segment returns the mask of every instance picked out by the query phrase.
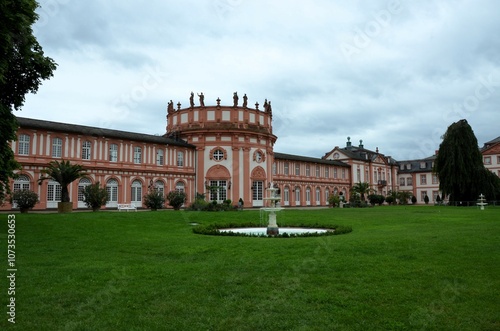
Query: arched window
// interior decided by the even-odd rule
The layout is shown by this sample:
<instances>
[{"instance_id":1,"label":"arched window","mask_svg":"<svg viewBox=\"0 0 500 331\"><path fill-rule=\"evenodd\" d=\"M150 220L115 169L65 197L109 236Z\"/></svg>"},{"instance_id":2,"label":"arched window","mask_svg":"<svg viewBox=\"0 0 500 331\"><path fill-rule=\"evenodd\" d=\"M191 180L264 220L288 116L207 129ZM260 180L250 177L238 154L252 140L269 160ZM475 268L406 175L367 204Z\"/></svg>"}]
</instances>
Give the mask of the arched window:
<instances>
[{"instance_id":1,"label":"arched window","mask_svg":"<svg viewBox=\"0 0 500 331\"><path fill-rule=\"evenodd\" d=\"M20 175L14 182L13 187L13 191L28 190L30 189L30 180L28 176L24 175ZM18 208L17 205L18 204L13 203L13 208Z\"/></svg>"},{"instance_id":2,"label":"arched window","mask_svg":"<svg viewBox=\"0 0 500 331\"><path fill-rule=\"evenodd\" d=\"M315 201L316 199L316 205L320 205L321 195L321 193L320 188L316 188Z\"/></svg>"},{"instance_id":3,"label":"arched window","mask_svg":"<svg viewBox=\"0 0 500 331\"><path fill-rule=\"evenodd\" d=\"M295 190L295 205L299 206L301 204L300 197L300 187L296 187Z\"/></svg>"},{"instance_id":4,"label":"arched window","mask_svg":"<svg viewBox=\"0 0 500 331\"><path fill-rule=\"evenodd\" d=\"M136 180L132 182L131 191L131 203L135 205L137 207L142 207L142 185L141 181L137 180Z\"/></svg>"},{"instance_id":5,"label":"arched window","mask_svg":"<svg viewBox=\"0 0 500 331\"><path fill-rule=\"evenodd\" d=\"M290 195L289 188L287 185L284 189L283 197L283 201L285 206L289 206L290 204Z\"/></svg>"},{"instance_id":6,"label":"arched window","mask_svg":"<svg viewBox=\"0 0 500 331\"><path fill-rule=\"evenodd\" d=\"M21 155L29 155L30 140L30 136L25 134L21 134L18 138L18 154Z\"/></svg>"},{"instance_id":7,"label":"arched window","mask_svg":"<svg viewBox=\"0 0 500 331\"><path fill-rule=\"evenodd\" d=\"M159 193L160 191L164 196L164 185L163 181L159 180L155 182L155 187Z\"/></svg>"},{"instance_id":8,"label":"arched window","mask_svg":"<svg viewBox=\"0 0 500 331\"><path fill-rule=\"evenodd\" d=\"M181 192L185 192L185 186L184 182L180 181L176 183L176 191Z\"/></svg>"},{"instance_id":9,"label":"arched window","mask_svg":"<svg viewBox=\"0 0 500 331\"><path fill-rule=\"evenodd\" d=\"M24 175L20 175L14 182L13 189L13 191L25 190L29 190L30 188L30 180L28 176Z\"/></svg>"},{"instance_id":10,"label":"arched window","mask_svg":"<svg viewBox=\"0 0 500 331\"><path fill-rule=\"evenodd\" d=\"M61 201L61 186L58 182L51 180L50 179L47 185L47 208L57 208L57 203Z\"/></svg>"},{"instance_id":11,"label":"arched window","mask_svg":"<svg viewBox=\"0 0 500 331\"><path fill-rule=\"evenodd\" d=\"M86 187L90 185L91 185L91 180L88 178L81 178L78 185L78 208L85 208L86 206L85 202L84 201L84 197L83 192L85 188Z\"/></svg>"},{"instance_id":12,"label":"arched window","mask_svg":"<svg viewBox=\"0 0 500 331\"><path fill-rule=\"evenodd\" d=\"M306 189L306 205L309 205L307 206L311 205L311 190L308 186Z\"/></svg>"},{"instance_id":13,"label":"arched window","mask_svg":"<svg viewBox=\"0 0 500 331\"><path fill-rule=\"evenodd\" d=\"M108 201L106 205L108 207L115 207L117 206L118 198L118 181L115 179L109 179L106 184L106 188L108 195Z\"/></svg>"},{"instance_id":14,"label":"arched window","mask_svg":"<svg viewBox=\"0 0 500 331\"><path fill-rule=\"evenodd\" d=\"M82 159L85 160L90 160L91 158L91 143L88 141L84 141L82 145Z\"/></svg>"}]
</instances>

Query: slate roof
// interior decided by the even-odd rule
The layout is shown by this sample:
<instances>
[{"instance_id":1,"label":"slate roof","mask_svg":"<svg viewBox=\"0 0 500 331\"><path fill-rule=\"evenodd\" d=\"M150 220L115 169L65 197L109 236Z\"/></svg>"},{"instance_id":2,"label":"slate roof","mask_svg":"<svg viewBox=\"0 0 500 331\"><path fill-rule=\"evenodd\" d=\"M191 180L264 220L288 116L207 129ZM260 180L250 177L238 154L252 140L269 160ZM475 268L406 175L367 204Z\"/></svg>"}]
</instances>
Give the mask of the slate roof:
<instances>
[{"instance_id":1,"label":"slate roof","mask_svg":"<svg viewBox=\"0 0 500 331\"><path fill-rule=\"evenodd\" d=\"M144 142L180 146L190 148L194 148L196 147L182 140L169 138L165 136L161 136L116 130L72 124L42 120L20 117L16 117L20 127L24 128L48 130L58 132L71 133L99 137L103 137L127 140L131 140L139 142Z\"/></svg>"},{"instance_id":2,"label":"slate roof","mask_svg":"<svg viewBox=\"0 0 500 331\"><path fill-rule=\"evenodd\" d=\"M428 172L432 172L432 167L433 163L436 158L436 155L434 155L423 159L398 161L399 166L403 165L404 167L403 169L399 168L398 172L401 173L409 173ZM411 169L407 169L407 164L411 164ZM425 167L421 168L421 164L425 162Z\"/></svg>"},{"instance_id":3,"label":"slate roof","mask_svg":"<svg viewBox=\"0 0 500 331\"><path fill-rule=\"evenodd\" d=\"M274 158L277 159L287 160L298 161L314 163L321 164L325 164L344 167L349 167L351 166L343 162L335 160L328 160L320 158L309 157L289 154L279 153L274 153Z\"/></svg>"}]
</instances>

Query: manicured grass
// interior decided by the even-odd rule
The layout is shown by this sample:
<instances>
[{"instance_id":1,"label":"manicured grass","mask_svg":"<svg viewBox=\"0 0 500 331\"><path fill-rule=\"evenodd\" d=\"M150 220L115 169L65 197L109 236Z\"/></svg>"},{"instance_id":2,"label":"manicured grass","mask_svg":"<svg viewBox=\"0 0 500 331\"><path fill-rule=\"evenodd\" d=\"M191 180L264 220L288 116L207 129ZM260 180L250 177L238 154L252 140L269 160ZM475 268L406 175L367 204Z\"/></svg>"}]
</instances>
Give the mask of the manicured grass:
<instances>
[{"instance_id":1,"label":"manicured grass","mask_svg":"<svg viewBox=\"0 0 500 331\"><path fill-rule=\"evenodd\" d=\"M361 209L287 210L277 215L284 225L298 223L352 225L353 233L336 236L309 238L260 238L193 235L191 223L260 221L259 211L205 213L180 211L71 213L67 214L16 214L16 325L7 322L7 278L2 276L0 300L3 309L0 329L39 330L500 330L500 208L487 208L484 212L472 207L395 206ZM0 214L3 275L7 274L6 252L7 214Z\"/></svg>"}]
</instances>

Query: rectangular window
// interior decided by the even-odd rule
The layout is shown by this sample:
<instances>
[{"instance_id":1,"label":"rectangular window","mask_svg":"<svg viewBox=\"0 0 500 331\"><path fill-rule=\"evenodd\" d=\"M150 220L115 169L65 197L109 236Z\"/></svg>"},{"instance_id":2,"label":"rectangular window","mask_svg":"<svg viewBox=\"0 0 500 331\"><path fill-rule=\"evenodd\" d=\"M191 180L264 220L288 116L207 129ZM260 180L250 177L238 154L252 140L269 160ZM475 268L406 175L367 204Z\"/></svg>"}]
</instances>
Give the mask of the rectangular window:
<instances>
[{"instance_id":1,"label":"rectangular window","mask_svg":"<svg viewBox=\"0 0 500 331\"><path fill-rule=\"evenodd\" d=\"M295 167L295 175L298 176L300 175L300 164L296 164Z\"/></svg>"},{"instance_id":2,"label":"rectangular window","mask_svg":"<svg viewBox=\"0 0 500 331\"><path fill-rule=\"evenodd\" d=\"M407 180L407 186L412 186L412 177L408 177Z\"/></svg>"},{"instance_id":3,"label":"rectangular window","mask_svg":"<svg viewBox=\"0 0 500 331\"><path fill-rule=\"evenodd\" d=\"M133 162L136 164L140 164L142 159L142 149L139 147L134 147L134 155Z\"/></svg>"},{"instance_id":4,"label":"rectangular window","mask_svg":"<svg viewBox=\"0 0 500 331\"><path fill-rule=\"evenodd\" d=\"M497 164L500 164L500 156L497 156Z\"/></svg>"},{"instance_id":5,"label":"rectangular window","mask_svg":"<svg viewBox=\"0 0 500 331\"><path fill-rule=\"evenodd\" d=\"M426 185L427 183L427 175L423 174L421 175L420 176L420 184L422 185Z\"/></svg>"},{"instance_id":6,"label":"rectangular window","mask_svg":"<svg viewBox=\"0 0 500 331\"><path fill-rule=\"evenodd\" d=\"M184 165L184 153L182 152L177 152L177 166L179 167L183 167Z\"/></svg>"},{"instance_id":7,"label":"rectangular window","mask_svg":"<svg viewBox=\"0 0 500 331\"><path fill-rule=\"evenodd\" d=\"M405 178L400 178L400 186L405 186Z\"/></svg>"},{"instance_id":8,"label":"rectangular window","mask_svg":"<svg viewBox=\"0 0 500 331\"><path fill-rule=\"evenodd\" d=\"M426 167L426 162L420 162L420 169L425 169Z\"/></svg>"},{"instance_id":9,"label":"rectangular window","mask_svg":"<svg viewBox=\"0 0 500 331\"><path fill-rule=\"evenodd\" d=\"M491 157L489 156L485 157L484 158L484 164L487 165L491 165Z\"/></svg>"},{"instance_id":10,"label":"rectangular window","mask_svg":"<svg viewBox=\"0 0 500 331\"><path fill-rule=\"evenodd\" d=\"M325 178L329 178L329 168L327 165L325 168Z\"/></svg>"},{"instance_id":11,"label":"rectangular window","mask_svg":"<svg viewBox=\"0 0 500 331\"><path fill-rule=\"evenodd\" d=\"M318 166L316 166L316 177L319 178L320 176L320 167Z\"/></svg>"},{"instance_id":12,"label":"rectangular window","mask_svg":"<svg viewBox=\"0 0 500 331\"><path fill-rule=\"evenodd\" d=\"M82 146L82 159L85 160L90 160L91 156L91 144L89 141L85 141Z\"/></svg>"},{"instance_id":13,"label":"rectangular window","mask_svg":"<svg viewBox=\"0 0 500 331\"><path fill-rule=\"evenodd\" d=\"M437 197L439 193L439 191L433 191L433 198L432 196L433 201L436 201Z\"/></svg>"},{"instance_id":14,"label":"rectangular window","mask_svg":"<svg viewBox=\"0 0 500 331\"><path fill-rule=\"evenodd\" d=\"M272 171L273 175L276 175L277 173L277 165L275 161L272 166Z\"/></svg>"},{"instance_id":15,"label":"rectangular window","mask_svg":"<svg viewBox=\"0 0 500 331\"><path fill-rule=\"evenodd\" d=\"M52 157L57 158L61 158L62 156L62 139L58 138L53 138L52 143Z\"/></svg>"},{"instance_id":16,"label":"rectangular window","mask_svg":"<svg viewBox=\"0 0 500 331\"><path fill-rule=\"evenodd\" d=\"M425 200L426 195L427 197L427 191L422 191L421 194L421 201L424 202Z\"/></svg>"},{"instance_id":17,"label":"rectangular window","mask_svg":"<svg viewBox=\"0 0 500 331\"><path fill-rule=\"evenodd\" d=\"M357 169L356 177L356 181L359 182L361 182L360 173L361 173L360 169Z\"/></svg>"},{"instance_id":18,"label":"rectangular window","mask_svg":"<svg viewBox=\"0 0 500 331\"><path fill-rule=\"evenodd\" d=\"M342 179L346 179L346 172L344 168L342 170Z\"/></svg>"},{"instance_id":19,"label":"rectangular window","mask_svg":"<svg viewBox=\"0 0 500 331\"><path fill-rule=\"evenodd\" d=\"M338 177L337 169L338 168L334 167L334 172L333 176L334 174L334 179L337 179Z\"/></svg>"},{"instance_id":20,"label":"rectangular window","mask_svg":"<svg viewBox=\"0 0 500 331\"><path fill-rule=\"evenodd\" d=\"M310 165L306 165L306 176L308 176L309 178L310 174Z\"/></svg>"},{"instance_id":21,"label":"rectangular window","mask_svg":"<svg viewBox=\"0 0 500 331\"><path fill-rule=\"evenodd\" d=\"M18 149L18 154L21 155L29 155L30 136L24 134L20 134L18 140L19 144Z\"/></svg>"},{"instance_id":22,"label":"rectangular window","mask_svg":"<svg viewBox=\"0 0 500 331\"><path fill-rule=\"evenodd\" d=\"M227 182L224 180L211 180L210 183L211 190L210 193L210 200L213 201L217 201L221 202L227 199Z\"/></svg>"},{"instance_id":23,"label":"rectangular window","mask_svg":"<svg viewBox=\"0 0 500 331\"><path fill-rule=\"evenodd\" d=\"M432 175L432 184L438 184L438 179L437 175Z\"/></svg>"},{"instance_id":24,"label":"rectangular window","mask_svg":"<svg viewBox=\"0 0 500 331\"><path fill-rule=\"evenodd\" d=\"M158 166L162 166L164 163L164 155L163 150L159 149L157 151L156 159L156 163Z\"/></svg>"},{"instance_id":25,"label":"rectangular window","mask_svg":"<svg viewBox=\"0 0 500 331\"><path fill-rule=\"evenodd\" d=\"M286 162L284 164L284 173L285 175L289 175L289 164L290 163Z\"/></svg>"},{"instance_id":26,"label":"rectangular window","mask_svg":"<svg viewBox=\"0 0 500 331\"><path fill-rule=\"evenodd\" d=\"M110 147L109 154L109 158L110 162L117 162L118 157L118 146L115 144L111 144Z\"/></svg>"}]
</instances>

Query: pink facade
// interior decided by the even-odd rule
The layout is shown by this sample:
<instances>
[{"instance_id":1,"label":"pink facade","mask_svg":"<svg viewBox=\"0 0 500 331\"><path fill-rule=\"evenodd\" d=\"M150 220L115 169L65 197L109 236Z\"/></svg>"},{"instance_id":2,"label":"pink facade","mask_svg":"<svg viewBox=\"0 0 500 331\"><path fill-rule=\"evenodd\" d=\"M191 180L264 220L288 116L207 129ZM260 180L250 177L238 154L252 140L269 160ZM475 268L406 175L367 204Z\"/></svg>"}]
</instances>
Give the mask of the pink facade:
<instances>
[{"instance_id":1,"label":"pink facade","mask_svg":"<svg viewBox=\"0 0 500 331\"><path fill-rule=\"evenodd\" d=\"M105 208L111 209L116 208L118 203L131 203L143 209L143 197L149 187L154 186L166 193L172 190L181 190L187 193L189 205L194 199L196 193L204 193L207 200L231 200L235 205L241 197L245 207L264 207L266 190L271 184L280 189L282 206L327 206L329 195L342 193L348 199L352 185L359 182L368 182L376 193L386 195L391 191L411 191L417 198L419 204L427 194L432 202L439 192L439 184L432 172L433 158L397 162L392 158L376 151L365 149L361 140L359 146L352 146L349 137L345 148L336 147L321 158L314 158L273 152L277 137L273 134L271 105L265 100L262 111L257 103L254 108L247 107L246 102L240 107L235 93L234 106L222 106L219 99L216 106L205 106L200 98L200 106L195 106L192 98L190 108L181 108L180 102L175 109L172 102L168 104L166 134L159 136L24 118L18 118L20 127L17 133L18 139L10 143L16 159L22 166L19 178L12 182L12 189L30 189L39 194L40 202L34 209L38 210L55 209L60 198L60 187L56 182L45 181L39 186L40 171L52 160L68 160L72 163L83 165L87 170L88 176L70 185L70 194L74 209L85 208L80 191L82 187L97 182L107 188L110 198ZM485 166L500 176L500 142L498 138L485 144L482 150ZM5 203L0 210L9 210L16 206Z\"/></svg>"},{"instance_id":2,"label":"pink facade","mask_svg":"<svg viewBox=\"0 0 500 331\"><path fill-rule=\"evenodd\" d=\"M132 203L138 207L142 207L142 198L151 184L166 192L176 189L186 191L190 197L195 190L195 152L193 146L183 142L163 137L45 121L22 118L17 118L20 125L17 141L11 143L17 161L22 165L19 178L13 182L12 189L28 188L38 193L40 201L34 209L46 209L57 208L57 203L60 199L60 187L56 182L44 181L39 185L40 171L52 160L68 160L73 163L83 165L88 173L88 177L72 183L69 188L74 208L85 208L78 188L98 181L107 188L110 198L106 208L116 208L118 203ZM5 204L1 209L11 209L10 204Z\"/></svg>"}]
</instances>

